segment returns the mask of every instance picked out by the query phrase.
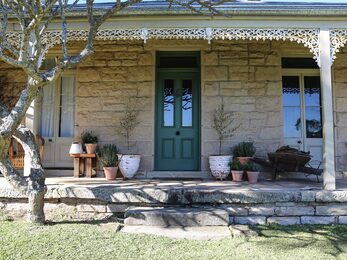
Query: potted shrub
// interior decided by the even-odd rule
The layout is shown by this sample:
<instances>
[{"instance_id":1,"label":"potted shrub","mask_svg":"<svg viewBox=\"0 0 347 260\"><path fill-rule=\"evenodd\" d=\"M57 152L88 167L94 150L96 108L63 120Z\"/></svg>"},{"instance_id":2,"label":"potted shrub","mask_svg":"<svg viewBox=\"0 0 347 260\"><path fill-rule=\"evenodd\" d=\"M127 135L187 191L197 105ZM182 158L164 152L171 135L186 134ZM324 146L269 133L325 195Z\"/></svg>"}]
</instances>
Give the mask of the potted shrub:
<instances>
[{"instance_id":1,"label":"potted shrub","mask_svg":"<svg viewBox=\"0 0 347 260\"><path fill-rule=\"evenodd\" d=\"M105 178L108 180L112 180L116 179L116 175L117 175L119 161L118 158L118 153L117 146L112 144L109 144L104 146L98 151L97 156L100 163L103 168L105 174Z\"/></svg>"},{"instance_id":2,"label":"potted shrub","mask_svg":"<svg viewBox=\"0 0 347 260\"><path fill-rule=\"evenodd\" d=\"M237 158L234 158L230 163L230 168L232 175L232 180L236 182L241 182L243 180L243 176L244 172L243 166Z\"/></svg>"},{"instance_id":3,"label":"potted shrub","mask_svg":"<svg viewBox=\"0 0 347 260\"><path fill-rule=\"evenodd\" d=\"M81 138L82 142L85 146L87 155L88 154L94 154L96 150L97 146L98 138L92 131L84 131L83 133L82 131Z\"/></svg>"},{"instance_id":4,"label":"potted shrub","mask_svg":"<svg viewBox=\"0 0 347 260\"><path fill-rule=\"evenodd\" d=\"M132 106L128 103L123 116L120 120L120 124L118 130L118 134L125 138L128 154L123 154L119 164L119 168L121 172L125 179L130 179L134 177L138 170L140 165L141 156L137 154L130 153L130 138L132 133L135 128L139 123L138 119L139 111L136 107Z\"/></svg>"},{"instance_id":5,"label":"potted shrub","mask_svg":"<svg viewBox=\"0 0 347 260\"><path fill-rule=\"evenodd\" d=\"M211 172L214 177L221 180L225 179L230 173L230 168L229 164L232 159L232 155L228 154L222 156L222 143L226 138L230 138L233 134L233 132L239 127L232 128L231 126L234 120L232 112L226 112L224 107L224 103L220 104L215 110L213 114L213 124L212 126L218 135L219 146L218 147L218 155L209 155L209 163Z\"/></svg>"},{"instance_id":6,"label":"potted shrub","mask_svg":"<svg viewBox=\"0 0 347 260\"><path fill-rule=\"evenodd\" d=\"M242 165L243 165L247 164L254 155L256 151L256 149L254 146L253 142L242 142L235 146L233 150L233 156L239 160Z\"/></svg>"},{"instance_id":7,"label":"potted shrub","mask_svg":"<svg viewBox=\"0 0 347 260\"><path fill-rule=\"evenodd\" d=\"M252 184L257 183L259 174L259 169L255 163L249 161L248 163L243 166L245 171L246 171L249 183Z\"/></svg>"}]
</instances>

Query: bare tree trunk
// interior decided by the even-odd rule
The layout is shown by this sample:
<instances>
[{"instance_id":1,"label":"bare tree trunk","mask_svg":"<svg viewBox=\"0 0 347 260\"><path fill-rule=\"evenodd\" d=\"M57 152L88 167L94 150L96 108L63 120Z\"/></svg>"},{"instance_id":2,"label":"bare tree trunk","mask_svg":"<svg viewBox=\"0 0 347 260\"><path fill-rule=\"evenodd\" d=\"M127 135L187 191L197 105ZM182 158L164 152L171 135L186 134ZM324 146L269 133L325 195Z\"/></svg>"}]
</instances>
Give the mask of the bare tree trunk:
<instances>
[{"instance_id":1,"label":"bare tree trunk","mask_svg":"<svg viewBox=\"0 0 347 260\"><path fill-rule=\"evenodd\" d=\"M28 197L29 208L28 213L28 221L32 223L37 223L41 224L45 222L44 207L44 196L47 190L45 184L45 174L41 164L40 155L36 144L34 135L32 134L30 130L24 127L19 127L13 135L22 146L25 153L26 161L30 166L30 173L28 177L25 177L14 168L8 156L8 152L11 141L11 136L8 136L0 138L0 170L12 186L20 193Z\"/></svg>"},{"instance_id":2,"label":"bare tree trunk","mask_svg":"<svg viewBox=\"0 0 347 260\"><path fill-rule=\"evenodd\" d=\"M45 223L44 206L44 197L47 191L45 183L45 173L41 163L40 155L39 150L36 143L35 137L29 129L24 127L19 127L14 135L17 140L22 146L25 152L25 162L29 163L28 168L30 168L30 173L28 178L27 176L28 189L27 191L29 207L28 216L28 221L32 223Z\"/></svg>"}]
</instances>

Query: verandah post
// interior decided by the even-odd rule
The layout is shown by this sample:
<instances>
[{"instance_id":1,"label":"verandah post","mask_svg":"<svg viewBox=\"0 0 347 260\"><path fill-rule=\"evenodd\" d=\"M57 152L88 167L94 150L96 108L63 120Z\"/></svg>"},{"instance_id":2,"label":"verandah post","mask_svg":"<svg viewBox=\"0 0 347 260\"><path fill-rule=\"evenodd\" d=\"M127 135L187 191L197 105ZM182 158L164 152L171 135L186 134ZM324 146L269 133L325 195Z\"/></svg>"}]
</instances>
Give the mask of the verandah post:
<instances>
[{"instance_id":1,"label":"verandah post","mask_svg":"<svg viewBox=\"0 0 347 260\"><path fill-rule=\"evenodd\" d=\"M323 174L323 188L326 190L332 190L336 189L335 162L334 128L333 107L332 77L332 70L331 72L332 65L330 35L330 30L327 28L321 28L319 35L320 57L320 70L322 93L322 105L323 127L323 165L324 169Z\"/></svg>"}]
</instances>

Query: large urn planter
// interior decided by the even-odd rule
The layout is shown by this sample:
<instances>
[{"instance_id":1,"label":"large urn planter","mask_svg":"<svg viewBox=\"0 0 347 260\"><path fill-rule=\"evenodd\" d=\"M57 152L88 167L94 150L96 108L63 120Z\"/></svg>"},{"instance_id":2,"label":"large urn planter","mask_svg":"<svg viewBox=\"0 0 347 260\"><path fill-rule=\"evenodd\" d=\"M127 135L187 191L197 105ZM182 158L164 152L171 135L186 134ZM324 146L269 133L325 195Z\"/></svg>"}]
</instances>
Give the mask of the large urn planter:
<instances>
[{"instance_id":1,"label":"large urn planter","mask_svg":"<svg viewBox=\"0 0 347 260\"><path fill-rule=\"evenodd\" d=\"M119 168L122 174L125 179L130 179L134 177L138 170L140 165L141 157L140 155L122 155L121 160L120 158Z\"/></svg>"},{"instance_id":2,"label":"large urn planter","mask_svg":"<svg viewBox=\"0 0 347 260\"><path fill-rule=\"evenodd\" d=\"M118 169L118 167L103 167L103 168L105 175L106 180L115 180L117 175Z\"/></svg>"},{"instance_id":3,"label":"large urn planter","mask_svg":"<svg viewBox=\"0 0 347 260\"><path fill-rule=\"evenodd\" d=\"M230 173L230 161L232 160L232 156L230 155L211 155L213 156L209 156L209 163L211 172L213 177L217 178L215 179L223 180L227 178Z\"/></svg>"}]
</instances>

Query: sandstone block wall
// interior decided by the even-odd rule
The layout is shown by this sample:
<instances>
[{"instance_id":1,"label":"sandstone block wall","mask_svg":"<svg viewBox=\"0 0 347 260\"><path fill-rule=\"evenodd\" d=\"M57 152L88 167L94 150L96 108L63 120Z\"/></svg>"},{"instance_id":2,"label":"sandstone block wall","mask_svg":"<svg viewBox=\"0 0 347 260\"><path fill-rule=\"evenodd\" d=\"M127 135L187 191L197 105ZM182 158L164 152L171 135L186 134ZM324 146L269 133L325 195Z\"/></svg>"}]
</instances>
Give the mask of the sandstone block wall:
<instances>
[{"instance_id":1,"label":"sandstone block wall","mask_svg":"<svg viewBox=\"0 0 347 260\"><path fill-rule=\"evenodd\" d=\"M281 145L282 139L282 129L283 125L281 97L281 57L270 41L261 42L241 41L213 41L210 50L206 50L202 52L202 117L202 170L208 170L208 155L218 153L218 141L216 133L212 127L213 113L217 106L223 102L227 111L233 112L235 117L234 126L239 126L231 138L228 138L223 145L223 153L230 153L233 146L241 141L254 141L257 148L257 156L265 156L267 151L273 151Z\"/></svg>"},{"instance_id":2,"label":"sandstone block wall","mask_svg":"<svg viewBox=\"0 0 347 260\"><path fill-rule=\"evenodd\" d=\"M347 167L347 49L345 46L338 55L334 63L333 72L333 84L334 106L335 138L336 166L338 171L346 171Z\"/></svg>"},{"instance_id":3,"label":"sandstone block wall","mask_svg":"<svg viewBox=\"0 0 347 260\"><path fill-rule=\"evenodd\" d=\"M5 63L0 61L0 102L1 104L5 104L8 108L12 108L15 104L16 103L21 91L25 86L27 78L21 69L17 69Z\"/></svg>"},{"instance_id":4,"label":"sandstone block wall","mask_svg":"<svg viewBox=\"0 0 347 260\"><path fill-rule=\"evenodd\" d=\"M78 137L83 130L92 130L98 134L101 145L108 143L115 143L119 147L121 152L126 153L127 151L124 138L117 134L120 119L124 114L124 110L128 104L135 106L141 111L139 117L139 124L132 136L131 152L142 154L141 170L151 169L152 165L154 124L154 97L153 93L154 71L154 60L151 51L145 50L142 42L134 42L101 42L97 44L95 54L77 67L76 75L77 79L76 102L76 134Z\"/></svg>"}]
</instances>

